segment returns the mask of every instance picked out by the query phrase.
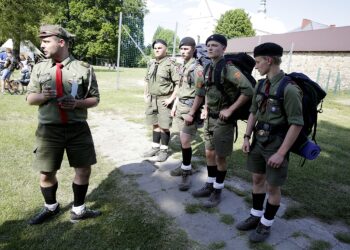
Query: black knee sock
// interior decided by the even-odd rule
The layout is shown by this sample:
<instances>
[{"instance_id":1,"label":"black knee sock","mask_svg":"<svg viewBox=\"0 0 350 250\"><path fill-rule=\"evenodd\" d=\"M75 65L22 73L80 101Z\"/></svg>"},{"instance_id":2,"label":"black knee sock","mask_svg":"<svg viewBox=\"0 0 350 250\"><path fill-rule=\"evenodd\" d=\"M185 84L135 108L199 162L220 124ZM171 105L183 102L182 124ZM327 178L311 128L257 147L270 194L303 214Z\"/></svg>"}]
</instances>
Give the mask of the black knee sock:
<instances>
[{"instance_id":1,"label":"black knee sock","mask_svg":"<svg viewBox=\"0 0 350 250\"><path fill-rule=\"evenodd\" d=\"M221 184L224 182L227 171L223 171L217 170L216 183Z\"/></svg>"},{"instance_id":2,"label":"black knee sock","mask_svg":"<svg viewBox=\"0 0 350 250\"><path fill-rule=\"evenodd\" d=\"M168 146L170 139L170 131L168 131L164 133L161 132L160 135L161 133L161 141L162 145L167 146Z\"/></svg>"},{"instance_id":3,"label":"black knee sock","mask_svg":"<svg viewBox=\"0 0 350 250\"><path fill-rule=\"evenodd\" d=\"M74 206L77 207L83 205L85 203L85 199L89 184L81 185L75 184L73 181L72 186L72 187L74 195Z\"/></svg>"},{"instance_id":4,"label":"black knee sock","mask_svg":"<svg viewBox=\"0 0 350 250\"><path fill-rule=\"evenodd\" d=\"M161 132L153 131L153 141L154 143L158 143L159 145L161 138Z\"/></svg>"},{"instance_id":5,"label":"black knee sock","mask_svg":"<svg viewBox=\"0 0 350 250\"><path fill-rule=\"evenodd\" d=\"M58 188L58 183L57 183L50 187L40 187L41 189L41 191L45 201L45 203L49 205L57 203L56 196L56 192Z\"/></svg>"},{"instance_id":6,"label":"black knee sock","mask_svg":"<svg viewBox=\"0 0 350 250\"><path fill-rule=\"evenodd\" d=\"M252 193L253 205L253 209L261 211L263 210L263 206L266 194L267 193Z\"/></svg>"},{"instance_id":7,"label":"black knee sock","mask_svg":"<svg viewBox=\"0 0 350 250\"><path fill-rule=\"evenodd\" d=\"M192 149L191 147L189 148L182 148L182 153L183 163L186 167L187 166L191 164L192 153Z\"/></svg>"},{"instance_id":8,"label":"black knee sock","mask_svg":"<svg viewBox=\"0 0 350 250\"><path fill-rule=\"evenodd\" d=\"M216 166L211 166L207 165L208 177L211 177L216 178L217 176L217 171L218 173L217 169L217 166L215 165Z\"/></svg>"},{"instance_id":9,"label":"black knee sock","mask_svg":"<svg viewBox=\"0 0 350 250\"><path fill-rule=\"evenodd\" d=\"M268 200L266 206L266 209L264 215L265 219L269 220L273 220L280 206L278 205L271 205Z\"/></svg>"}]
</instances>

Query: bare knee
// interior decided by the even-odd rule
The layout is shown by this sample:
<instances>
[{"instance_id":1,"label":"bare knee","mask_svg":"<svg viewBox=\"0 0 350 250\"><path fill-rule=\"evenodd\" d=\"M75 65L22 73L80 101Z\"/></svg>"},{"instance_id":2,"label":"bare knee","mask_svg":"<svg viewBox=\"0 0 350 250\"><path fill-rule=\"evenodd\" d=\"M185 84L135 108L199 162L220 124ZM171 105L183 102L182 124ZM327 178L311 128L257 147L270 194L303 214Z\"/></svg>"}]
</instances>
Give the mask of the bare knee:
<instances>
[{"instance_id":1,"label":"bare knee","mask_svg":"<svg viewBox=\"0 0 350 250\"><path fill-rule=\"evenodd\" d=\"M56 172L56 171L52 172L40 172L40 185L43 187L49 187L57 183Z\"/></svg>"},{"instance_id":2,"label":"bare knee","mask_svg":"<svg viewBox=\"0 0 350 250\"><path fill-rule=\"evenodd\" d=\"M265 189L265 175L263 174L253 174L252 179L253 183L253 187L254 186L261 190L261 189Z\"/></svg>"},{"instance_id":3,"label":"bare knee","mask_svg":"<svg viewBox=\"0 0 350 250\"><path fill-rule=\"evenodd\" d=\"M89 180L91 172L91 167L89 166L90 167L79 168L75 168L75 174L74 183L78 184L79 185L84 185L89 183Z\"/></svg>"}]
</instances>

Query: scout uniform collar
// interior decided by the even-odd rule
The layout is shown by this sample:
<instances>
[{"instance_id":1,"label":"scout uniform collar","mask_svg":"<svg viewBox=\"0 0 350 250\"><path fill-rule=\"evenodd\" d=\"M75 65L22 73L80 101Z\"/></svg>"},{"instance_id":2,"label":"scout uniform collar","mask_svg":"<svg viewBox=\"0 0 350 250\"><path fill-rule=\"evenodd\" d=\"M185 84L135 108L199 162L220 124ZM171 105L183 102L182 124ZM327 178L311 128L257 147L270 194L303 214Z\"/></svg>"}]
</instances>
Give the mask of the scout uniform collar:
<instances>
[{"instance_id":1,"label":"scout uniform collar","mask_svg":"<svg viewBox=\"0 0 350 250\"><path fill-rule=\"evenodd\" d=\"M70 62L74 60L74 57L71 55L69 56L61 62L60 63L64 66L62 67L66 67ZM52 59L51 58L51 63L52 67L56 65L56 62Z\"/></svg>"},{"instance_id":2,"label":"scout uniform collar","mask_svg":"<svg viewBox=\"0 0 350 250\"><path fill-rule=\"evenodd\" d=\"M222 56L214 60L212 60L212 64L214 68L215 67L219 61L220 62L222 60L224 60L224 56L222 54Z\"/></svg>"},{"instance_id":3,"label":"scout uniform collar","mask_svg":"<svg viewBox=\"0 0 350 250\"><path fill-rule=\"evenodd\" d=\"M192 57L189 61L188 60L186 64L184 61L184 67L187 68L188 68L188 66L193 64L194 63L196 59Z\"/></svg>"},{"instance_id":4,"label":"scout uniform collar","mask_svg":"<svg viewBox=\"0 0 350 250\"><path fill-rule=\"evenodd\" d=\"M162 62L168 59L168 57L166 56L158 61L156 59L155 63L161 64Z\"/></svg>"},{"instance_id":5,"label":"scout uniform collar","mask_svg":"<svg viewBox=\"0 0 350 250\"><path fill-rule=\"evenodd\" d=\"M269 78L271 85L274 85L278 83L285 75L285 74L281 69L281 71L270 79Z\"/></svg>"}]
</instances>

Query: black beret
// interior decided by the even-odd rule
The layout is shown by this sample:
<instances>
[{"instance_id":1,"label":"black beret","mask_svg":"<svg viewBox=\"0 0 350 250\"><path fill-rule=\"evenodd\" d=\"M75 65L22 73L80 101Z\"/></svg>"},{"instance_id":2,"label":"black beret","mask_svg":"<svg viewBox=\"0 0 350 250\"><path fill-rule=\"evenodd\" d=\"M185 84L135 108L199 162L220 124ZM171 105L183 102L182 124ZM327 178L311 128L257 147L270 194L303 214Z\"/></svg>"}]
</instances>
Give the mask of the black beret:
<instances>
[{"instance_id":1,"label":"black beret","mask_svg":"<svg viewBox=\"0 0 350 250\"><path fill-rule=\"evenodd\" d=\"M269 43L265 43L261 44L254 48L254 57L261 56L277 56L282 57L283 53L283 48L279 45L275 43L267 42Z\"/></svg>"},{"instance_id":2,"label":"black beret","mask_svg":"<svg viewBox=\"0 0 350 250\"><path fill-rule=\"evenodd\" d=\"M226 37L220 34L214 34L210 36L207 39L205 44L207 45L209 41L215 41L220 43L224 46L226 47L227 45L227 41Z\"/></svg>"},{"instance_id":3,"label":"black beret","mask_svg":"<svg viewBox=\"0 0 350 250\"><path fill-rule=\"evenodd\" d=\"M162 39L156 39L152 44L152 48L154 48L154 46L156 43L160 43L167 47L167 45L166 41L165 41Z\"/></svg>"},{"instance_id":4,"label":"black beret","mask_svg":"<svg viewBox=\"0 0 350 250\"><path fill-rule=\"evenodd\" d=\"M196 45L196 44L195 40L191 37L185 37L180 41L179 48L184 45L189 46L195 47Z\"/></svg>"}]
</instances>

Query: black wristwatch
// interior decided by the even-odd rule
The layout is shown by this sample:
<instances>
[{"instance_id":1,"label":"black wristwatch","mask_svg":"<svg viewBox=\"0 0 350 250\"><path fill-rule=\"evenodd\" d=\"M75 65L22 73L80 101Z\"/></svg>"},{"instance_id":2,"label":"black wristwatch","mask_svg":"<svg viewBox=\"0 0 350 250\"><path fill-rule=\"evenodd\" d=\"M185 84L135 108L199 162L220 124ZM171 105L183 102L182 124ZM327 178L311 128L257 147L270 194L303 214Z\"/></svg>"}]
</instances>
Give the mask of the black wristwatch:
<instances>
[{"instance_id":1,"label":"black wristwatch","mask_svg":"<svg viewBox=\"0 0 350 250\"><path fill-rule=\"evenodd\" d=\"M252 137L250 135L244 134L243 139L247 138L250 139Z\"/></svg>"}]
</instances>

